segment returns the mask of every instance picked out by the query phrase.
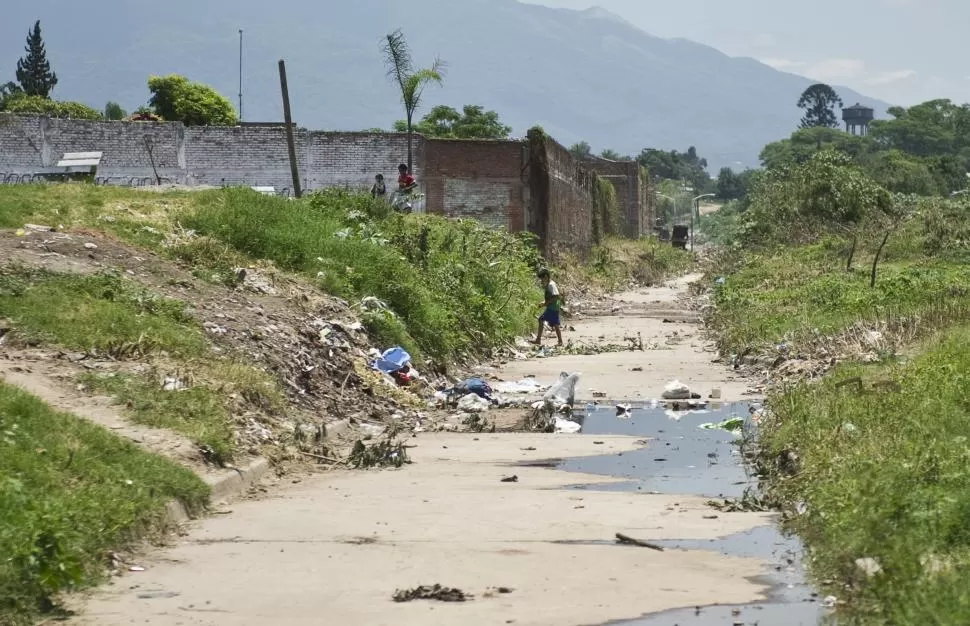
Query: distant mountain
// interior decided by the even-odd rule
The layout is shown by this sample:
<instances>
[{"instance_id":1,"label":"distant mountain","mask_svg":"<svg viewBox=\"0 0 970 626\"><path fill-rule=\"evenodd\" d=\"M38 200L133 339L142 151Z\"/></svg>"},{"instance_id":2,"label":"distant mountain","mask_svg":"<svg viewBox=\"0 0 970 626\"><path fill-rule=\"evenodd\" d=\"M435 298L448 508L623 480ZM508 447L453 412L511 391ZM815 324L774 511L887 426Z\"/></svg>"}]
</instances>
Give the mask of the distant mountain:
<instances>
[{"instance_id":1,"label":"distant mountain","mask_svg":"<svg viewBox=\"0 0 970 626\"><path fill-rule=\"evenodd\" d=\"M295 118L303 126L318 129L388 128L403 115L394 88L386 79L380 51L382 35L401 26L421 67L439 55L449 63L445 87L427 90L425 111L435 104L479 104L496 111L520 134L537 123L564 144L587 139L597 151L606 148L636 155L644 147L685 150L691 144L709 160L713 174L720 165L755 166L762 145L790 134L801 115L794 103L811 80L779 71L751 59L730 57L702 44L653 37L606 10L573 11L523 4L513 0L282 0L169 0L163 4L105 0L95 4L49 0L13 0L0 23L0 82L11 80L28 29L35 19L41 19L49 56L60 79L54 97L80 100L99 108L114 99L130 110L147 101L147 75L176 72L213 85L236 102L238 89L238 29L244 29L244 118L248 121L276 121L282 119L276 60L286 58ZM862 102L883 113L888 106L844 88L837 88L847 105Z\"/></svg>"}]
</instances>

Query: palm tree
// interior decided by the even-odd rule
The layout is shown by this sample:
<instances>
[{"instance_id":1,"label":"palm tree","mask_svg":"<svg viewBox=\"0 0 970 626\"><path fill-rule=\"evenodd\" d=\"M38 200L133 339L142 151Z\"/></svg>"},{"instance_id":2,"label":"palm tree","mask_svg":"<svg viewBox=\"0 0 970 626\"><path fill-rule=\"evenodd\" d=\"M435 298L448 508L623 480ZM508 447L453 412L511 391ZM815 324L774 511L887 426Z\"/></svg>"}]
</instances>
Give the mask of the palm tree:
<instances>
[{"instance_id":1,"label":"palm tree","mask_svg":"<svg viewBox=\"0 0 970 626\"><path fill-rule=\"evenodd\" d=\"M412 125L415 112L419 106L424 89L431 82L441 84L443 80L445 64L442 60L436 58L431 68L415 70L413 64L411 53L401 29L387 35L383 50L389 78L398 85L401 91L402 101L405 107L408 139L408 147L407 164L410 171L412 164Z\"/></svg>"}]
</instances>

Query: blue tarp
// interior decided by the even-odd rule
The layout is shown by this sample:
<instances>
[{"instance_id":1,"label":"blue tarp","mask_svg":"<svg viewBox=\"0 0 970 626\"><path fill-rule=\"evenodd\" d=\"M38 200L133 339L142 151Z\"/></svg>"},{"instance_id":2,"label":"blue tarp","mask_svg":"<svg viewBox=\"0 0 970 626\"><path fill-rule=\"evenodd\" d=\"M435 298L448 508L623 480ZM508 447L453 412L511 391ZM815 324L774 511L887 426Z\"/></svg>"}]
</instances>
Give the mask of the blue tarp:
<instances>
[{"instance_id":1,"label":"blue tarp","mask_svg":"<svg viewBox=\"0 0 970 626\"><path fill-rule=\"evenodd\" d=\"M410 363L411 357L402 347L394 347L384 352L381 357L375 360L370 364L373 369L390 374L392 374L402 369Z\"/></svg>"}]
</instances>

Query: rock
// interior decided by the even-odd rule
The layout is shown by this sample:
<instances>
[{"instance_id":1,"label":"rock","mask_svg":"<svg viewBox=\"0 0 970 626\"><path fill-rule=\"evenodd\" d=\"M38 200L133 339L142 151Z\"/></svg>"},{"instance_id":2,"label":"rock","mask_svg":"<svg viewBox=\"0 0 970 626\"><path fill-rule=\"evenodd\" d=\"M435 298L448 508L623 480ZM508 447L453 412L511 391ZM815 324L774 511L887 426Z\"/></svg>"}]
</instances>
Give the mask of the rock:
<instances>
[{"instance_id":1,"label":"rock","mask_svg":"<svg viewBox=\"0 0 970 626\"><path fill-rule=\"evenodd\" d=\"M99 248L96 244L89 242L85 243L84 244L84 248L90 250L95 250Z\"/></svg>"},{"instance_id":2,"label":"rock","mask_svg":"<svg viewBox=\"0 0 970 626\"><path fill-rule=\"evenodd\" d=\"M183 381L177 378L169 376L165 378L163 382L162 387L164 391L180 391L184 390L188 388L187 384Z\"/></svg>"}]
</instances>

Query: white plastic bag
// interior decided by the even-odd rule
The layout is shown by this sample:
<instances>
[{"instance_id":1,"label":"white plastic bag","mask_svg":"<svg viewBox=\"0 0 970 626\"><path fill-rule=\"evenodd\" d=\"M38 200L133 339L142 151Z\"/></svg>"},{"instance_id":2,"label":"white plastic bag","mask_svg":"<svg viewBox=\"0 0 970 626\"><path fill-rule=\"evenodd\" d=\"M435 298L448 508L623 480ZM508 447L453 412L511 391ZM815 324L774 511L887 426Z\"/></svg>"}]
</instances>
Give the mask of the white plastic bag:
<instances>
[{"instance_id":1,"label":"white plastic bag","mask_svg":"<svg viewBox=\"0 0 970 626\"><path fill-rule=\"evenodd\" d=\"M462 397L458 402L457 406L460 411L471 413L479 413L488 411L490 407L489 401L482 398L476 394L471 393Z\"/></svg>"},{"instance_id":2,"label":"white plastic bag","mask_svg":"<svg viewBox=\"0 0 970 626\"><path fill-rule=\"evenodd\" d=\"M551 407L555 410L564 405L572 406L575 401L576 386L580 377L580 373L576 373L570 374L566 372L562 372L558 381L549 390L544 396L543 400L546 405Z\"/></svg>"},{"instance_id":3,"label":"white plastic bag","mask_svg":"<svg viewBox=\"0 0 970 626\"><path fill-rule=\"evenodd\" d=\"M677 380L675 380L667 384L662 395L663 399L670 400L687 400L691 399L691 392L689 387Z\"/></svg>"}]
</instances>

